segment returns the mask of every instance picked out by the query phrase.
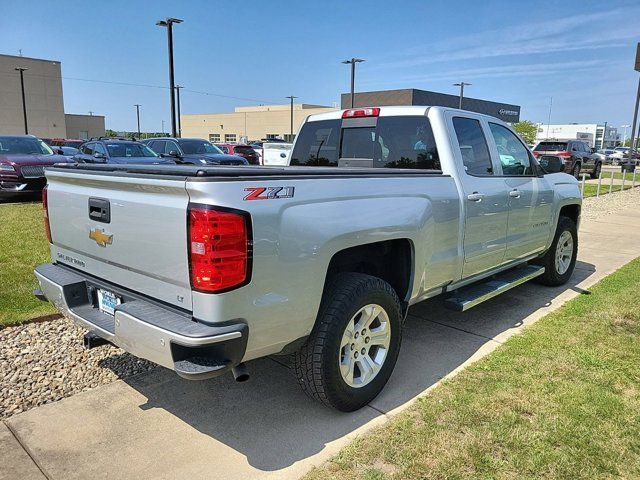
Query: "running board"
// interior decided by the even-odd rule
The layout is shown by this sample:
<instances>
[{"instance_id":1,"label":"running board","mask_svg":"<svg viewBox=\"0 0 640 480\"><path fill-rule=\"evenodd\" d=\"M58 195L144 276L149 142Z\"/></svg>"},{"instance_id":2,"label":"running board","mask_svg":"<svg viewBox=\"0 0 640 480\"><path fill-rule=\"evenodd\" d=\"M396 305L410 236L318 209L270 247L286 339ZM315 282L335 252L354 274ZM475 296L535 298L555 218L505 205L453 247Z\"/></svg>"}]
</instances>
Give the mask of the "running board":
<instances>
[{"instance_id":1,"label":"running board","mask_svg":"<svg viewBox=\"0 0 640 480\"><path fill-rule=\"evenodd\" d=\"M472 284L454 291L451 296L445 300L445 306L449 309L461 312L469 309L481 303L505 292L544 273L545 268L541 266L530 265L525 267L512 269L496 275L478 283Z\"/></svg>"}]
</instances>

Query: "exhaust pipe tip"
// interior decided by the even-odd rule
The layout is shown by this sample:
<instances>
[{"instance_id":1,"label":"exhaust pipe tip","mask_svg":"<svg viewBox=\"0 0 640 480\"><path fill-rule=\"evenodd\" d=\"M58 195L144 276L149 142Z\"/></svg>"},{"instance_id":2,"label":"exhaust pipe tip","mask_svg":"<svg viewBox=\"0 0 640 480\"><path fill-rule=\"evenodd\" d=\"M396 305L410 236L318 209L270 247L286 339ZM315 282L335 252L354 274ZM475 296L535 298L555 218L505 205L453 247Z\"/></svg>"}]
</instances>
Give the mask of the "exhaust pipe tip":
<instances>
[{"instance_id":1,"label":"exhaust pipe tip","mask_svg":"<svg viewBox=\"0 0 640 480\"><path fill-rule=\"evenodd\" d=\"M241 363L231 369L235 380L238 382L244 382L248 380L249 380L250 376L246 367L245 363Z\"/></svg>"}]
</instances>

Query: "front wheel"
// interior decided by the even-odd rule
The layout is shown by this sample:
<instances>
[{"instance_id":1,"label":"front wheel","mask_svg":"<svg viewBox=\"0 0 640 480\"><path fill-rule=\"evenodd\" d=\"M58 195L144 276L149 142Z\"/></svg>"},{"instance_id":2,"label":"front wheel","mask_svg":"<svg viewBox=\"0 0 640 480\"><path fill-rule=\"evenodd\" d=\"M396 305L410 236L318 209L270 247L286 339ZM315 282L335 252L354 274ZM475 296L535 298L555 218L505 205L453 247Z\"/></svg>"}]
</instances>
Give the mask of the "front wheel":
<instances>
[{"instance_id":1,"label":"front wheel","mask_svg":"<svg viewBox=\"0 0 640 480\"><path fill-rule=\"evenodd\" d=\"M336 276L331 287L325 293L315 327L306 343L294 356L294 370L301 387L308 395L326 405L342 411L354 411L366 405L377 396L389 379L396 362L401 343L402 313L399 299L391 286L380 278L358 273L344 273Z\"/></svg>"},{"instance_id":2,"label":"front wheel","mask_svg":"<svg viewBox=\"0 0 640 480\"><path fill-rule=\"evenodd\" d=\"M594 171L590 174L591 178L592 179L596 179L600 176L602 165L602 163L598 162L595 166Z\"/></svg>"},{"instance_id":3,"label":"front wheel","mask_svg":"<svg viewBox=\"0 0 640 480\"><path fill-rule=\"evenodd\" d=\"M576 163L573 168L572 170L572 174L576 179L580 179L580 175L581 167L579 163Z\"/></svg>"},{"instance_id":4,"label":"front wheel","mask_svg":"<svg viewBox=\"0 0 640 480\"><path fill-rule=\"evenodd\" d=\"M572 275L575 266L577 255L578 241L576 223L570 218L562 216L558 220L558 225L554 239L550 248L543 257L534 262L545 267L545 273L537 278L538 282L550 286L557 286L566 283Z\"/></svg>"}]
</instances>

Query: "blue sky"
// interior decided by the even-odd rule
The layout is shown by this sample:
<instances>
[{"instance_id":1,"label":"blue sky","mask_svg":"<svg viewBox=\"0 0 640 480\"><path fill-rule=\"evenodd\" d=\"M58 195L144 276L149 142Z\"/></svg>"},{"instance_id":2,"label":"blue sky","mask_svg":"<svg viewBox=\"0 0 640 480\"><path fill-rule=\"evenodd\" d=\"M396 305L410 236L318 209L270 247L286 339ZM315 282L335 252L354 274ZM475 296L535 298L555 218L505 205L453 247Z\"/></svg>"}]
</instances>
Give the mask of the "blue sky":
<instances>
[{"instance_id":1,"label":"blue sky","mask_svg":"<svg viewBox=\"0 0 640 480\"><path fill-rule=\"evenodd\" d=\"M160 131L162 121L169 122L166 30L154 25L157 20L171 15L185 20L174 28L176 81L186 87L182 92L182 113L233 111L234 106L286 102L285 95L297 95L302 102L331 105L349 88L349 69L339 61L356 55L368 61L358 66L356 90L418 88L456 94L458 90L450 84L463 80L474 84L466 89L469 96L522 105L521 119L547 122L549 99L553 95L552 123L575 122L607 122L617 126L630 123L639 74L633 71L636 44L640 39L640 3L636 1L408 1L220 1L64 1L1 0L0 29L0 53L15 54L62 61L65 108L68 113L106 114L108 129L135 130L135 103L141 103L142 130ZM115 82L146 85L134 86L99 82Z\"/></svg>"}]
</instances>

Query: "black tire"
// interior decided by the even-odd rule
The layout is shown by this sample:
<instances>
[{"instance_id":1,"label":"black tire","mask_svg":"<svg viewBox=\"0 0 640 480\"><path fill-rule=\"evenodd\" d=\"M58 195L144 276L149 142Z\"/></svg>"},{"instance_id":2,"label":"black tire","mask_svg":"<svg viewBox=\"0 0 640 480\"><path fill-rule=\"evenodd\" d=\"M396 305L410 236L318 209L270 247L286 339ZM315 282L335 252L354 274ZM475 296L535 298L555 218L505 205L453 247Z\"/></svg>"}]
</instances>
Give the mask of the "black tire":
<instances>
[{"instance_id":1,"label":"black tire","mask_svg":"<svg viewBox=\"0 0 640 480\"><path fill-rule=\"evenodd\" d=\"M580 163L577 163L573 166L571 174L577 179L580 179L580 175L581 167Z\"/></svg>"},{"instance_id":2,"label":"black tire","mask_svg":"<svg viewBox=\"0 0 640 480\"><path fill-rule=\"evenodd\" d=\"M386 282L379 278L359 273L341 273L334 278L324 295L314 329L304 346L294 354L294 372L304 392L312 398L326 405L345 412L356 410L366 405L378 395L388 381L395 365L401 344L402 330L402 312L400 302L393 288ZM389 319L391 341L381 368L369 383L357 388L352 387L344 380L339 367L341 352L340 344L347 325L361 308L370 304L375 304L383 308Z\"/></svg>"},{"instance_id":3,"label":"black tire","mask_svg":"<svg viewBox=\"0 0 640 480\"><path fill-rule=\"evenodd\" d=\"M602 166L601 162L597 162L594 168L594 171L590 174L590 178L592 179L596 179L599 177L601 170Z\"/></svg>"},{"instance_id":4,"label":"black tire","mask_svg":"<svg viewBox=\"0 0 640 480\"><path fill-rule=\"evenodd\" d=\"M559 219L557 229L551 246L544 256L534 262L545 267L545 273L535 279L537 282L548 286L558 286L567 282L573 273L577 256L578 242L577 230L575 222L570 217L561 216ZM555 259L557 250L559 247L559 240L564 231L571 234L573 242L572 255L569 267L564 273L559 273L557 268Z\"/></svg>"}]
</instances>

